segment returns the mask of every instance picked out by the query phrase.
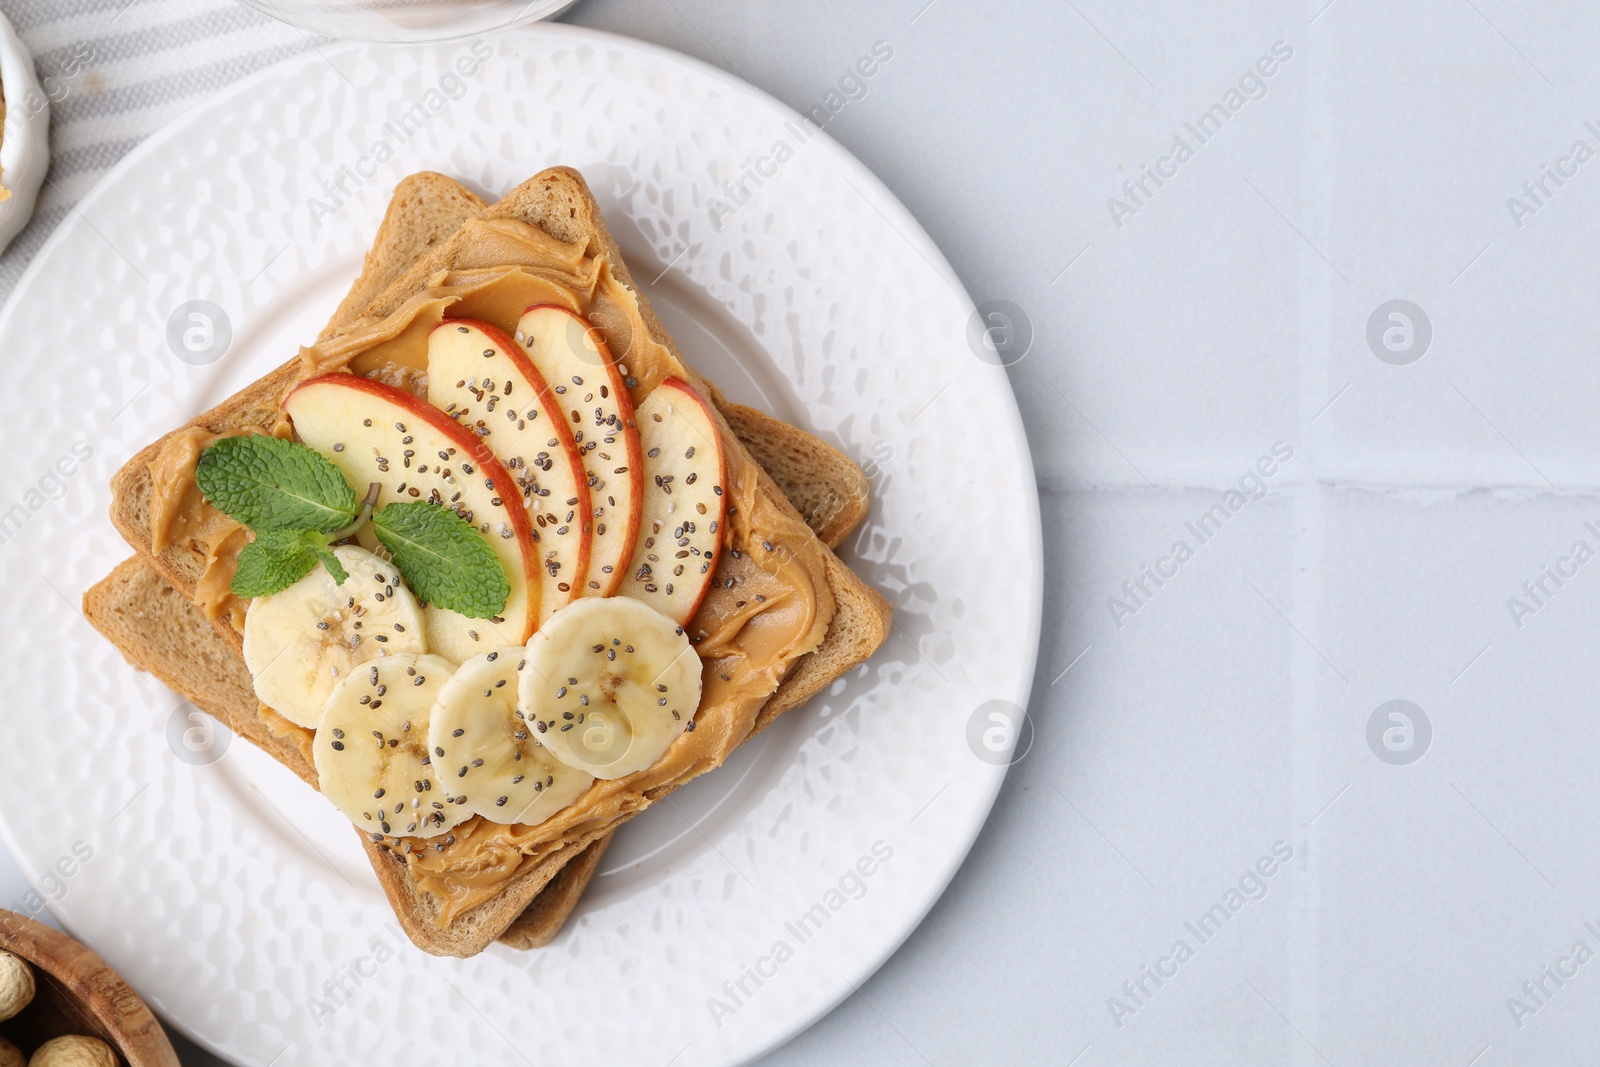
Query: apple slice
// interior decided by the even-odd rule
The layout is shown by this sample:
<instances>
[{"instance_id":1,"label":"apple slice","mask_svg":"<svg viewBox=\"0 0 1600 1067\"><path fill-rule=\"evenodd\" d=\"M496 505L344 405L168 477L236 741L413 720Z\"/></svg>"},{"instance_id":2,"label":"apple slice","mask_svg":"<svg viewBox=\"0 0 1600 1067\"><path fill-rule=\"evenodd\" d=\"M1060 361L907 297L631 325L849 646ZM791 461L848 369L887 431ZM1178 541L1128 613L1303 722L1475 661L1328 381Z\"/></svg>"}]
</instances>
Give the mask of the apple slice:
<instances>
[{"instance_id":1,"label":"apple slice","mask_svg":"<svg viewBox=\"0 0 1600 1067\"><path fill-rule=\"evenodd\" d=\"M684 380L669 376L637 408L639 434L644 453L645 494L642 502L640 539L618 594L639 600L686 627L711 586L726 521L725 458L718 427L704 398Z\"/></svg>"},{"instance_id":2,"label":"apple slice","mask_svg":"<svg viewBox=\"0 0 1600 1067\"><path fill-rule=\"evenodd\" d=\"M555 305L538 305L527 309L518 324L516 338L550 386L563 410L584 463L590 492L593 527L590 561L582 596L609 596L617 592L635 548L639 527L639 507L644 487L641 451L632 405L622 371L597 330L583 318Z\"/></svg>"},{"instance_id":3,"label":"apple slice","mask_svg":"<svg viewBox=\"0 0 1600 1067\"><path fill-rule=\"evenodd\" d=\"M482 531L504 566L510 590L504 612L492 620L474 619L430 604L426 610L429 649L460 663L482 649L522 643L533 633L538 616L538 571L530 522L507 472L484 444L437 408L411 394L356 374L340 373L315 377L292 389L282 405L301 441L322 453L338 466L358 492L374 481L381 485L378 507L393 501L428 500L451 507Z\"/></svg>"},{"instance_id":4,"label":"apple slice","mask_svg":"<svg viewBox=\"0 0 1600 1067\"><path fill-rule=\"evenodd\" d=\"M499 459L518 488L531 525L540 578L540 622L581 595L588 569L593 528L585 469L567 418L539 370L503 331L480 321L463 319L442 321L428 337L428 400L475 436Z\"/></svg>"}]
</instances>

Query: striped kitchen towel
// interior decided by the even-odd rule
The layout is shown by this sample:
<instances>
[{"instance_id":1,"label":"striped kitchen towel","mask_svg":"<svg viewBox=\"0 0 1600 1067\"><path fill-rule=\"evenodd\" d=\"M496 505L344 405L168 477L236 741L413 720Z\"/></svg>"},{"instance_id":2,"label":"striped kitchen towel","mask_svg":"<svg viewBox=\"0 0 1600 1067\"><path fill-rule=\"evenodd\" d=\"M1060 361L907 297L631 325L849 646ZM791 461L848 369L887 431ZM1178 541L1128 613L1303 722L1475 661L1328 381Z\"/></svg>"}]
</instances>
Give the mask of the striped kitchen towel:
<instances>
[{"instance_id":1,"label":"striped kitchen towel","mask_svg":"<svg viewBox=\"0 0 1600 1067\"><path fill-rule=\"evenodd\" d=\"M31 222L0 257L0 302L7 298L28 263L53 230L110 167L148 135L223 86L276 61L322 44L323 40L266 17L229 0L0 0L0 7L33 53L37 75L51 102L51 164Z\"/></svg>"}]
</instances>

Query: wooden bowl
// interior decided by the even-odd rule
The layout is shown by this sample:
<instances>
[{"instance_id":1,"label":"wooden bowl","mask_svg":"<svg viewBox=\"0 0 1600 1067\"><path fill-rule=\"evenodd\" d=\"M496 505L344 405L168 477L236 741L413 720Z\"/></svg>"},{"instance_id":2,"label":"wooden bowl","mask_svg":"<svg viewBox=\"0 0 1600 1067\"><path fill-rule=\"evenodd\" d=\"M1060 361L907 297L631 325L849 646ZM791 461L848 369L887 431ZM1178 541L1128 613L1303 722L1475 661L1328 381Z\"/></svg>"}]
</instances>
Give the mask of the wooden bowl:
<instances>
[{"instance_id":1,"label":"wooden bowl","mask_svg":"<svg viewBox=\"0 0 1600 1067\"><path fill-rule=\"evenodd\" d=\"M0 948L31 963L38 989L32 1002L15 1017L0 1023L0 1034L28 1055L48 1039L67 1034L97 1036L118 1051L127 1067L180 1067L179 1060L161 1025L141 999L106 963L84 946L52 928L15 913L0 909Z\"/></svg>"}]
</instances>

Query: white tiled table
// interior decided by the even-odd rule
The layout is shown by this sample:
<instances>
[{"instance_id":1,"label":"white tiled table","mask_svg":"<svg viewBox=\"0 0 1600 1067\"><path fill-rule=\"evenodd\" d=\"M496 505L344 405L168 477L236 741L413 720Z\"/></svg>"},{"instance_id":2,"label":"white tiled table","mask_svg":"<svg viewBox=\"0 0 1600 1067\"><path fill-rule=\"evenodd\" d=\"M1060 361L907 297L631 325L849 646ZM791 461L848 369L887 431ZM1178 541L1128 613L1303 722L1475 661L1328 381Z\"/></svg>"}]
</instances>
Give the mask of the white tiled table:
<instances>
[{"instance_id":1,"label":"white tiled table","mask_svg":"<svg viewBox=\"0 0 1600 1067\"><path fill-rule=\"evenodd\" d=\"M1578 940L1600 953L1600 906L1587 892L1600 867L1599 731L1589 694L1600 629L1600 562L1560 564L1578 540L1600 553L1599 421L1600 160L1563 164L1578 139L1600 154L1600 26L1584 4L1479 0L1037 4L989 13L957 0L772 5L588 0L568 18L660 42L729 69L803 110L879 40L895 57L828 128L896 192L940 244L977 300L1009 299L1032 320L1033 348L1011 372L1032 443L1043 505L1048 589L1030 751L1014 769L982 839L933 914L860 995L772 1056L770 1063L1543 1064L1577 1062L1600 1046L1600 961L1563 965ZM1432 325L1428 349L1378 354L1367 340L1369 316L1389 300L1413 301ZM1368 719L1391 699L1419 706L1433 736L1397 754L1369 746ZM1228 93L1279 40L1291 51L1228 106ZM1548 566L1577 572L1531 599L1522 589ZM1258 481L1246 477L1279 441L1293 456ZM1219 102L1227 119L1204 141L1188 127ZM1128 197L1145 163L1173 175ZM21 894L15 870L0 864L0 901ZM1545 164L1577 173L1534 189ZM1540 974L1545 965L1577 970L1559 985ZM1178 135L1192 158L1162 165ZM1163 563L1182 540L1193 558ZM1210 512L1206 540L1189 528Z\"/></svg>"}]
</instances>

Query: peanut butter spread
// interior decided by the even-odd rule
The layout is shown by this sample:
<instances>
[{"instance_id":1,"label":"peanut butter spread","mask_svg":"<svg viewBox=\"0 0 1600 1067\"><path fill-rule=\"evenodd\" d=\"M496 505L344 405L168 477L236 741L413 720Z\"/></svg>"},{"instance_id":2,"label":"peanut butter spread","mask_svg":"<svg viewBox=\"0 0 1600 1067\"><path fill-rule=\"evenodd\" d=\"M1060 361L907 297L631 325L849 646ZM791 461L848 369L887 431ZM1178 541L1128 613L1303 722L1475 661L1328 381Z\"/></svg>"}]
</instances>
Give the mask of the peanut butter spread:
<instances>
[{"instance_id":1,"label":"peanut butter spread","mask_svg":"<svg viewBox=\"0 0 1600 1067\"><path fill-rule=\"evenodd\" d=\"M204 500L193 476L200 453L220 437L200 426L190 426L172 435L151 463L152 491L149 515L153 553L160 553L173 544L191 544L203 554L203 568L196 587L195 602L210 620L226 615L236 631L242 631L247 605L230 592L239 552L248 541L248 530Z\"/></svg>"},{"instance_id":2,"label":"peanut butter spread","mask_svg":"<svg viewBox=\"0 0 1600 1067\"><path fill-rule=\"evenodd\" d=\"M749 733L761 708L795 660L820 646L836 609L825 575L826 551L801 519L763 490L761 470L736 439L724 430L729 513L713 587L687 629L703 662L703 695L691 729L679 736L653 766L621 779L596 781L577 801L536 826L497 824L476 816L439 841L395 840L391 850L407 863L419 889L437 899L440 926L493 897L508 880L571 843L592 837L671 787L721 764ZM553 303L585 316L600 330L623 369L635 407L668 375L700 382L664 345L652 339L634 294L615 277L605 252L594 245L567 244L524 222L497 219L471 221L453 268L430 277L426 286L386 317L358 321L331 338L301 350L295 381L345 369L427 397L427 333L445 318L477 318L513 334L525 308ZM192 476L200 452L216 437L195 427L172 436L150 466L154 484L150 516L155 550L187 540L206 553L207 566L195 599L213 618L227 608L234 559L246 532L204 503ZM275 433L289 431L282 419Z\"/></svg>"}]
</instances>

